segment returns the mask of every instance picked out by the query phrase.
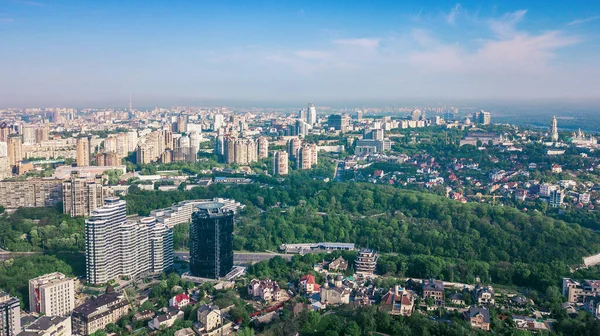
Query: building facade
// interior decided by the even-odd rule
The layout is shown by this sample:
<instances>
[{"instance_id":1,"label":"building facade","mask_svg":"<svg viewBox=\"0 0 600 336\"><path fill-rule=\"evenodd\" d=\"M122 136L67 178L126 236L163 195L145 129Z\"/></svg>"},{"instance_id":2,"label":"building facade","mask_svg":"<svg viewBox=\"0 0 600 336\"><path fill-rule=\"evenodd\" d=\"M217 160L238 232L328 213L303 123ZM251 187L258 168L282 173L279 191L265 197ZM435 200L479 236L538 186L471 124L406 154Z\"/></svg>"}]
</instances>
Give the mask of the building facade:
<instances>
[{"instance_id":1,"label":"building facade","mask_svg":"<svg viewBox=\"0 0 600 336\"><path fill-rule=\"evenodd\" d=\"M275 151L273 157L273 175L286 175L289 173L288 160L288 153L285 151Z\"/></svg>"},{"instance_id":2,"label":"building facade","mask_svg":"<svg viewBox=\"0 0 600 336\"><path fill-rule=\"evenodd\" d=\"M69 316L74 308L75 302L74 298L75 294L74 285L74 280L58 272L48 274L29 280L29 294L30 312L35 312L49 316Z\"/></svg>"},{"instance_id":3,"label":"building facade","mask_svg":"<svg viewBox=\"0 0 600 336\"><path fill-rule=\"evenodd\" d=\"M76 162L78 167L84 167L90 165L90 158L91 154L90 145L90 141L89 137L85 136L80 136L82 137L77 138L76 149Z\"/></svg>"},{"instance_id":4,"label":"building facade","mask_svg":"<svg viewBox=\"0 0 600 336\"><path fill-rule=\"evenodd\" d=\"M62 200L62 180L58 179L31 179L22 181L8 181L0 182L0 204L6 208L13 209L20 207L43 207L52 206L58 203Z\"/></svg>"},{"instance_id":5,"label":"building facade","mask_svg":"<svg viewBox=\"0 0 600 336\"><path fill-rule=\"evenodd\" d=\"M92 334L98 330L103 329L110 323L115 323L128 312L128 303L122 294L117 293L109 286L106 291L106 293L94 298L79 306L73 311L72 318L72 330L74 335L88 335Z\"/></svg>"},{"instance_id":6,"label":"building facade","mask_svg":"<svg viewBox=\"0 0 600 336\"><path fill-rule=\"evenodd\" d=\"M216 279L224 276L232 270L233 266L233 242L234 212L223 205L223 203L213 202L198 205L192 217L192 222L190 226L190 270L192 275L199 277Z\"/></svg>"},{"instance_id":7,"label":"building facade","mask_svg":"<svg viewBox=\"0 0 600 336\"><path fill-rule=\"evenodd\" d=\"M377 255L374 250L368 249L363 249L359 251L359 252L357 257L355 261L355 271L357 274L361 274L366 276L373 275L376 267L377 261Z\"/></svg>"},{"instance_id":8,"label":"building facade","mask_svg":"<svg viewBox=\"0 0 600 336\"><path fill-rule=\"evenodd\" d=\"M0 336L14 336L21 332L20 300L15 297L11 297L8 293L0 291Z\"/></svg>"},{"instance_id":9,"label":"building facade","mask_svg":"<svg viewBox=\"0 0 600 336\"><path fill-rule=\"evenodd\" d=\"M70 176L70 179L63 181L62 185L63 205L63 212L74 217L79 216L90 216L95 209L104 206L104 194L101 175L95 175L92 177L82 174L78 171L73 171Z\"/></svg>"},{"instance_id":10,"label":"building facade","mask_svg":"<svg viewBox=\"0 0 600 336\"><path fill-rule=\"evenodd\" d=\"M117 198L106 198L104 206L93 211L92 215L86 222L86 273L88 282L94 284L102 284L121 276L127 276L133 278L144 273L153 273L160 272L171 267L173 263L173 231L165 225L158 222L152 217L142 219L138 221L126 221L126 202Z\"/></svg>"}]
</instances>

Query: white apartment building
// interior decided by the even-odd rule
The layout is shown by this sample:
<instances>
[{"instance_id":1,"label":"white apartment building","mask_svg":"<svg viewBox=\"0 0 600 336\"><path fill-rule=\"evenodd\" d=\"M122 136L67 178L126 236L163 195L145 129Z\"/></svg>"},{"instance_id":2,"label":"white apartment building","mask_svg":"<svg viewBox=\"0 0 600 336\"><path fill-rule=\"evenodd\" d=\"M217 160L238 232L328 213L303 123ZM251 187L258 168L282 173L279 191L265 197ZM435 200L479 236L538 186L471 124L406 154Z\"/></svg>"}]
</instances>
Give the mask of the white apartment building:
<instances>
[{"instance_id":1,"label":"white apartment building","mask_svg":"<svg viewBox=\"0 0 600 336\"><path fill-rule=\"evenodd\" d=\"M195 200L188 200L177 203L168 208L160 209L151 211L150 216L155 218L158 223L164 224L171 228L178 224L189 223L191 222L193 212L196 210L196 206L205 203L211 203L216 202L224 204L224 207L235 212L239 209L243 209L245 206L240 203L230 199L214 198L215 199Z\"/></svg>"},{"instance_id":2,"label":"white apartment building","mask_svg":"<svg viewBox=\"0 0 600 336\"><path fill-rule=\"evenodd\" d=\"M75 292L74 287L74 279L66 277L63 273L56 272L48 274L29 280L29 292L30 312L35 312L43 314L47 316L69 316L75 307L75 303L74 296Z\"/></svg>"},{"instance_id":3,"label":"white apartment building","mask_svg":"<svg viewBox=\"0 0 600 336\"><path fill-rule=\"evenodd\" d=\"M121 276L135 277L146 272L159 272L172 266L173 262L173 231L164 224L159 223L153 218L144 218L139 221L126 221L126 201L112 197L106 199L104 206L93 211L92 215L86 222L86 273L88 282L95 284L102 284Z\"/></svg>"}]
</instances>

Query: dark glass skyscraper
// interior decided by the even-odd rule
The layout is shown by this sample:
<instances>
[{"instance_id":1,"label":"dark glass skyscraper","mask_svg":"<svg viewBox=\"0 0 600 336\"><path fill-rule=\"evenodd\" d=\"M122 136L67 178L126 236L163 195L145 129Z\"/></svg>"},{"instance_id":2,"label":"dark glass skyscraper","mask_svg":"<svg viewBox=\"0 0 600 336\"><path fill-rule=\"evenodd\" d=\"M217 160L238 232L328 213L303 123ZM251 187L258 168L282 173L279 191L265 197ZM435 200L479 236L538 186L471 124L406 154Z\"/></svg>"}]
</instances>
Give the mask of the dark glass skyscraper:
<instances>
[{"instance_id":1,"label":"dark glass skyscraper","mask_svg":"<svg viewBox=\"0 0 600 336\"><path fill-rule=\"evenodd\" d=\"M192 222L190 226L190 271L193 276L216 279L224 276L232 270L233 266L233 241L234 213L230 208L226 208L223 203L215 202L199 204L192 216Z\"/></svg>"}]
</instances>

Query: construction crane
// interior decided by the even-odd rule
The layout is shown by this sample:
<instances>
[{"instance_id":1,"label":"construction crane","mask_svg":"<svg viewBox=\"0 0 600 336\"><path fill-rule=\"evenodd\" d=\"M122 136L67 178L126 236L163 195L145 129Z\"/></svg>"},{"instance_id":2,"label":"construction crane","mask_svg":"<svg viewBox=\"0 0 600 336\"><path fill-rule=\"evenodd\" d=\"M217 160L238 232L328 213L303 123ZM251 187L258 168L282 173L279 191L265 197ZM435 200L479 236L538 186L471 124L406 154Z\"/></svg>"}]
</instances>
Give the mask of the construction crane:
<instances>
[{"instance_id":1,"label":"construction crane","mask_svg":"<svg viewBox=\"0 0 600 336\"><path fill-rule=\"evenodd\" d=\"M492 198L492 204L495 205L496 205L496 198L500 198L503 196L497 195L484 195L479 192L477 194L473 195L467 195L467 197L474 197L479 199L480 202L482 198Z\"/></svg>"}]
</instances>

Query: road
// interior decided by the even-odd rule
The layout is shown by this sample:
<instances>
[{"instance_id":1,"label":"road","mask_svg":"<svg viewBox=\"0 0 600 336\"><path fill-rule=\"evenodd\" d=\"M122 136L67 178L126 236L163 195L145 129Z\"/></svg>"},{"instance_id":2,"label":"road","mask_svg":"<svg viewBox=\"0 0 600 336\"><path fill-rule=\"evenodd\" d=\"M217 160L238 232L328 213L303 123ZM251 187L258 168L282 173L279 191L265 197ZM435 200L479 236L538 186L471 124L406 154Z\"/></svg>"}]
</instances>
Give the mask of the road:
<instances>
[{"instance_id":1,"label":"road","mask_svg":"<svg viewBox=\"0 0 600 336\"><path fill-rule=\"evenodd\" d=\"M241 252L234 252L234 264L253 264L260 261L264 260L268 260L276 256L279 256L290 261L293 255L289 254L269 253L263 253ZM179 251L175 252L175 256L180 259L185 259L189 258L189 252L185 251Z\"/></svg>"}]
</instances>

